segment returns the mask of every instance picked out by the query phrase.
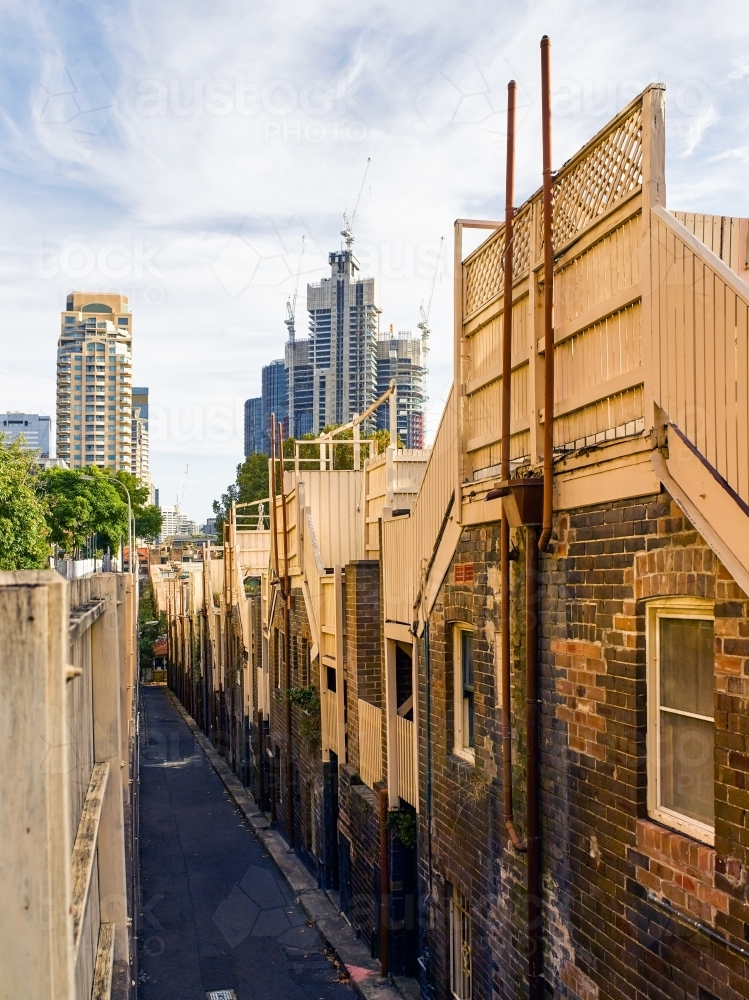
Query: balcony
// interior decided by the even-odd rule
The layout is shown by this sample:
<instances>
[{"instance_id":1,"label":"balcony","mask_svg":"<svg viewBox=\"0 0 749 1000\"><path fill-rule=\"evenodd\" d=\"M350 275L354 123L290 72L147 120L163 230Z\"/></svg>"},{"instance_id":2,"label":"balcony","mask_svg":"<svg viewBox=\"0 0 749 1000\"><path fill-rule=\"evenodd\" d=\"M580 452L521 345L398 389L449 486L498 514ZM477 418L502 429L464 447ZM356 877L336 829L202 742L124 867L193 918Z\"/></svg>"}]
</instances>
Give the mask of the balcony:
<instances>
[{"instance_id":1,"label":"balcony","mask_svg":"<svg viewBox=\"0 0 749 1000\"><path fill-rule=\"evenodd\" d=\"M323 747L325 749L333 750L337 755L338 751L338 729L336 692L328 690L322 691L322 725Z\"/></svg>"},{"instance_id":2,"label":"balcony","mask_svg":"<svg viewBox=\"0 0 749 1000\"><path fill-rule=\"evenodd\" d=\"M362 781L371 788L382 779L382 710L359 698L358 703L359 725L359 755L360 759L359 772Z\"/></svg>"},{"instance_id":3,"label":"balcony","mask_svg":"<svg viewBox=\"0 0 749 1000\"><path fill-rule=\"evenodd\" d=\"M414 723L398 715L396 728L398 749L398 788L400 797L415 807L417 803L417 796L418 792L414 752Z\"/></svg>"}]
</instances>

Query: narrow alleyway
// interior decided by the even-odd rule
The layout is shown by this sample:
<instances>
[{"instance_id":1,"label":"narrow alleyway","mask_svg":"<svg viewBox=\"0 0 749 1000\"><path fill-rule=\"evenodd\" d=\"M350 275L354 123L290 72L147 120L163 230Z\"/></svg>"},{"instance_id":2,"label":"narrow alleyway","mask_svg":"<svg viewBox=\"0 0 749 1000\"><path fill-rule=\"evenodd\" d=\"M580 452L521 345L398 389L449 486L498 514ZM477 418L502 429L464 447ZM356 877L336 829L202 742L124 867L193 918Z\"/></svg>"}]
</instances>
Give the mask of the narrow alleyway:
<instances>
[{"instance_id":1,"label":"narrow alleyway","mask_svg":"<svg viewBox=\"0 0 749 1000\"><path fill-rule=\"evenodd\" d=\"M351 1000L354 991L339 981L336 967L326 958L319 934L305 923L305 916L271 861L247 827L163 687L142 688L140 853L143 914L141 920L139 1000L205 1000L206 992L234 989L239 1000Z\"/></svg>"}]
</instances>

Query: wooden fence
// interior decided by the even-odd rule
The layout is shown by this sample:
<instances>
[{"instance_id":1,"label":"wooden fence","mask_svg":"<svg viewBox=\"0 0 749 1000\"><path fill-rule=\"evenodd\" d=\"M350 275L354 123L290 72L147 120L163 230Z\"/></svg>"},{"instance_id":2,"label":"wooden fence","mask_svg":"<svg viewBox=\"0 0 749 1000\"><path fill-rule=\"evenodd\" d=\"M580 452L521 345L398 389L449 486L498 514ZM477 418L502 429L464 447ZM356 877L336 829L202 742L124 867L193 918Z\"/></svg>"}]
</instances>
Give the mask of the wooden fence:
<instances>
[{"instance_id":1,"label":"wooden fence","mask_svg":"<svg viewBox=\"0 0 749 1000\"><path fill-rule=\"evenodd\" d=\"M360 775L363 782L372 789L377 782L382 781L382 710L363 699L358 699Z\"/></svg>"},{"instance_id":2,"label":"wooden fence","mask_svg":"<svg viewBox=\"0 0 749 1000\"><path fill-rule=\"evenodd\" d=\"M81 1000L131 997L134 966L135 877L134 832L137 823L135 789L137 781L136 648L137 593L131 576L109 573L67 582L57 572L0 572L0 735L3 763L0 792L4 806L0 814L0 961L4 996L28 996L38 1000Z\"/></svg>"},{"instance_id":3,"label":"wooden fence","mask_svg":"<svg viewBox=\"0 0 749 1000\"><path fill-rule=\"evenodd\" d=\"M414 722L397 715L396 725L398 748L398 789L400 797L415 807L418 805L418 793L415 763L414 734Z\"/></svg>"}]
</instances>

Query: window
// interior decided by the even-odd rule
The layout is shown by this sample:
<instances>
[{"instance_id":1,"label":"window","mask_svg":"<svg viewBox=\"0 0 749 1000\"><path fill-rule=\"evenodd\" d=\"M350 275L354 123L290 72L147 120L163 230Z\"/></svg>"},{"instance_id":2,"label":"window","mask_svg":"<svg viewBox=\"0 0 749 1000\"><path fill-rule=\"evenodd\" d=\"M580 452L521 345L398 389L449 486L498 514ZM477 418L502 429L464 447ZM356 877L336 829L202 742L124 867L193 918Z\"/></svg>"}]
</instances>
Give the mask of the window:
<instances>
[{"instance_id":1,"label":"window","mask_svg":"<svg viewBox=\"0 0 749 1000\"><path fill-rule=\"evenodd\" d=\"M714 635L712 602L693 598L674 598L650 603L647 613L648 683L648 811L657 821L710 844L714 842Z\"/></svg>"},{"instance_id":2,"label":"window","mask_svg":"<svg viewBox=\"0 0 749 1000\"><path fill-rule=\"evenodd\" d=\"M472 994L471 920L468 899L455 887L451 887L451 894L449 902L450 972L451 995L457 1000L471 1000Z\"/></svg>"},{"instance_id":3,"label":"window","mask_svg":"<svg viewBox=\"0 0 749 1000\"><path fill-rule=\"evenodd\" d=\"M454 643L454 683L455 701L454 710L455 728L454 752L462 756L474 759L474 677L473 630L463 626L455 628Z\"/></svg>"}]
</instances>

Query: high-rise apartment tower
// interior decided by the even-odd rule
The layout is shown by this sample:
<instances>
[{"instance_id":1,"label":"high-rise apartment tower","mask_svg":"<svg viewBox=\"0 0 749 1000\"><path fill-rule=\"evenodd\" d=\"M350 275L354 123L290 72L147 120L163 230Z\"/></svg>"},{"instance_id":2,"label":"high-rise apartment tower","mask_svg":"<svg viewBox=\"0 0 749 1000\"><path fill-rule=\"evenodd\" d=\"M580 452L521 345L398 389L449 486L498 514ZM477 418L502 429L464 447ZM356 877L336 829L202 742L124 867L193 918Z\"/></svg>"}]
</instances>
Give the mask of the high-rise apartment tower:
<instances>
[{"instance_id":1,"label":"high-rise apartment tower","mask_svg":"<svg viewBox=\"0 0 749 1000\"><path fill-rule=\"evenodd\" d=\"M131 432L132 454L131 473L145 486L151 487L149 457L148 402L149 392L147 387L132 387L132 419Z\"/></svg>"},{"instance_id":2,"label":"high-rise apartment tower","mask_svg":"<svg viewBox=\"0 0 749 1000\"><path fill-rule=\"evenodd\" d=\"M361 413L376 397L376 366L379 307L376 281L372 278L356 278L360 265L351 249L329 253L331 276L307 287L307 303L310 335L309 340L298 341L295 347L293 384L288 389L294 395L293 408L296 433L311 430L316 433L329 424L338 425L349 422L355 413ZM287 369L291 349L287 344Z\"/></svg>"},{"instance_id":3,"label":"high-rise apartment tower","mask_svg":"<svg viewBox=\"0 0 749 1000\"><path fill-rule=\"evenodd\" d=\"M57 455L72 468L94 465L132 472L132 317L128 309L128 297L110 293L75 293L67 296L66 308L61 315L61 328L57 356Z\"/></svg>"},{"instance_id":4,"label":"high-rise apartment tower","mask_svg":"<svg viewBox=\"0 0 749 1000\"><path fill-rule=\"evenodd\" d=\"M271 414L275 414L276 420L281 423L283 436L288 437L288 393L287 376L284 359L277 359L262 368L261 374L262 394L262 416L263 450L265 454L270 454L270 420Z\"/></svg>"},{"instance_id":5,"label":"high-rise apartment tower","mask_svg":"<svg viewBox=\"0 0 749 1000\"><path fill-rule=\"evenodd\" d=\"M262 397L254 397L245 401L244 406L244 456L248 457L256 453L264 453L263 426L262 420L263 404Z\"/></svg>"}]
</instances>

